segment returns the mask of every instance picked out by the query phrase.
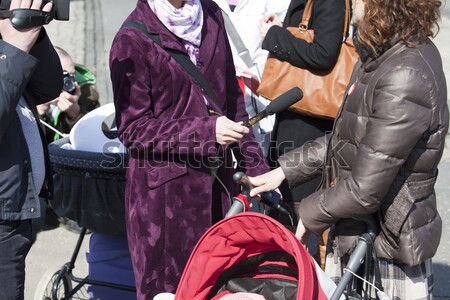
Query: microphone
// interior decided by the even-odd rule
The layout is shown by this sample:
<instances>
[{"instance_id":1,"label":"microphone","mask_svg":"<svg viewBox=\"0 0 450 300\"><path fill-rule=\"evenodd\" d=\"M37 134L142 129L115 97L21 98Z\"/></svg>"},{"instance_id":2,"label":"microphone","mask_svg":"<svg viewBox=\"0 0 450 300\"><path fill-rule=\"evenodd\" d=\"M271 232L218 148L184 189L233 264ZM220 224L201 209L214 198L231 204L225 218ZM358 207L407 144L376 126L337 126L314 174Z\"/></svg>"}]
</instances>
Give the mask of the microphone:
<instances>
[{"instance_id":1,"label":"microphone","mask_svg":"<svg viewBox=\"0 0 450 300\"><path fill-rule=\"evenodd\" d=\"M297 87L294 87L276 98L272 101L267 106L264 110L258 113L254 116L245 121L244 121L242 125L248 128L252 126L264 118L270 115L284 111L286 109L303 98L303 93L301 89Z\"/></svg>"}]
</instances>

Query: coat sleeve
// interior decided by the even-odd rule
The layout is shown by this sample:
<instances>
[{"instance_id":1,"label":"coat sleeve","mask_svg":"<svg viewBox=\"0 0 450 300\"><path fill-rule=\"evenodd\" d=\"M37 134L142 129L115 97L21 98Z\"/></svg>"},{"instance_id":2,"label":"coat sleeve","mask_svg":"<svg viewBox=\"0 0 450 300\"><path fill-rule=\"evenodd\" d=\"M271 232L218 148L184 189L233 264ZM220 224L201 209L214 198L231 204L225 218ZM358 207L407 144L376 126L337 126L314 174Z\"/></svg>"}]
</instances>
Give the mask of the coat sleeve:
<instances>
[{"instance_id":1,"label":"coat sleeve","mask_svg":"<svg viewBox=\"0 0 450 300\"><path fill-rule=\"evenodd\" d=\"M218 151L218 147L215 141L215 124L217 117L211 116L183 116L179 118L170 118L155 114L154 106L158 104L152 97L152 88L162 88L152 86L148 56L148 52L144 50L139 38L132 34L119 33L113 42L110 54L110 67L116 114L116 120L120 141L131 151L144 152L148 154L157 155L177 154L216 155ZM159 72L158 68L163 68L168 66L152 66L154 72Z\"/></svg>"},{"instance_id":2,"label":"coat sleeve","mask_svg":"<svg viewBox=\"0 0 450 300\"><path fill-rule=\"evenodd\" d=\"M288 183L291 188L299 185L310 180L318 175L322 174L325 162L328 142L330 134L328 134L313 141L308 142L301 146L285 154L278 159L278 163L282 169Z\"/></svg>"},{"instance_id":3,"label":"coat sleeve","mask_svg":"<svg viewBox=\"0 0 450 300\"><path fill-rule=\"evenodd\" d=\"M304 40L294 37L286 28L277 26L272 26L267 33L262 44L262 48L269 51L273 55L279 59L284 60L298 67L307 69L318 70L327 70L332 68L337 60L342 42L345 10L345 0L324 0L314 2L312 16L313 21L314 37L313 43L309 43ZM297 26L300 24L284 24L285 27L290 26Z\"/></svg>"},{"instance_id":4,"label":"coat sleeve","mask_svg":"<svg viewBox=\"0 0 450 300\"><path fill-rule=\"evenodd\" d=\"M335 186L317 192L302 200L299 212L306 227L318 234L340 219L369 214L376 212L403 164L419 140L428 130L432 116L432 101L430 101L430 90L422 88L428 84L419 85L413 84L424 80L422 74L416 70L401 66L390 69L375 85L373 101L371 108L372 113L366 126L366 132L358 147L350 176L341 180L339 178Z\"/></svg>"}]
</instances>

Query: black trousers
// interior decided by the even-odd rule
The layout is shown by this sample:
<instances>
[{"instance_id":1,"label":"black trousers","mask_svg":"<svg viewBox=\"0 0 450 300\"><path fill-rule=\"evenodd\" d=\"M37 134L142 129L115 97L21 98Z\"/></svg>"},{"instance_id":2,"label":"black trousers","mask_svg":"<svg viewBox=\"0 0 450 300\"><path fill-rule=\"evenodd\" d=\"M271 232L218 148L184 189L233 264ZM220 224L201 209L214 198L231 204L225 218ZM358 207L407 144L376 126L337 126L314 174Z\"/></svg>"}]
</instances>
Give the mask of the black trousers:
<instances>
[{"instance_id":1,"label":"black trousers","mask_svg":"<svg viewBox=\"0 0 450 300\"><path fill-rule=\"evenodd\" d=\"M24 300L25 271L25 260L32 243L32 233L31 220L11 221L0 220L0 299L5 300Z\"/></svg>"}]
</instances>

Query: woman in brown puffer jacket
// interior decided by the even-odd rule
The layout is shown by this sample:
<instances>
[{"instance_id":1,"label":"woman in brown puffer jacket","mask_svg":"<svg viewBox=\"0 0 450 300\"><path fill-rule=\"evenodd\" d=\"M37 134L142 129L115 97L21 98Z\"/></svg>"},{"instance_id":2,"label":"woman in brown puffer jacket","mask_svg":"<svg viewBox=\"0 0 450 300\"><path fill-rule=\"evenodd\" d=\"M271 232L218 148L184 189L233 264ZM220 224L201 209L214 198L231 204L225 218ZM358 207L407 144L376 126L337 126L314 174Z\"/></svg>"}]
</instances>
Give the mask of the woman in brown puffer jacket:
<instances>
[{"instance_id":1,"label":"woman in brown puffer jacket","mask_svg":"<svg viewBox=\"0 0 450 300\"><path fill-rule=\"evenodd\" d=\"M321 189L303 200L298 212L301 218L296 234L302 241L309 231L319 235L327 228L331 229L326 269L330 276L339 277L358 236L367 229L353 217L372 214L377 219L380 231L375 240L375 249L378 256L385 292L393 299L431 299L432 280L431 261L440 242L442 224L436 205L434 186L438 172L437 167L443 152L445 136L448 129L448 116L446 83L439 51L429 39L439 18L440 1L432 0L353 0L353 13L357 28L357 49L360 57L348 86L344 101L331 134L292 151L279 159L281 167L263 175L250 179L255 186L252 195L275 188L286 178L290 186L295 186L322 172L323 179Z\"/></svg>"}]
</instances>

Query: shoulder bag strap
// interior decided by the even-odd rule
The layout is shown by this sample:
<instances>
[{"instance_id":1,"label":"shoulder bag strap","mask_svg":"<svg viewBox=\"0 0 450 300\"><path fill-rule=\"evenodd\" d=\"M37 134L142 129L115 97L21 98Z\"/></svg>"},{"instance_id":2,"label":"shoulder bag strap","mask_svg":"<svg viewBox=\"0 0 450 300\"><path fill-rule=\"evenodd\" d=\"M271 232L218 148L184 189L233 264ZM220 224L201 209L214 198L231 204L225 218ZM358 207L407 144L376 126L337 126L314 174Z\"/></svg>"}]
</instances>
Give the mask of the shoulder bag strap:
<instances>
[{"instance_id":1,"label":"shoulder bag strap","mask_svg":"<svg viewBox=\"0 0 450 300\"><path fill-rule=\"evenodd\" d=\"M304 12L303 13L302 20L299 26L299 28L303 30L307 30L309 28L309 24L311 17L312 14L313 0L308 0L305 6ZM350 22L350 0L345 0L345 10L344 25L343 38L343 42L347 38L349 30Z\"/></svg>"},{"instance_id":2,"label":"shoulder bag strap","mask_svg":"<svg viewBox=\"0 0 450 300\"><path fill-rule=\"evenodd\" d=\"M229 16L225 11L221 10L224 19L224 23L226 28L226 30L238 53L238 54L246 65L248 69L253 66L253 62L249 53L248 49L245 45L231 20Z\"/></svg>"},{"instance_id":3,"label":"shoulder bag strap","mask_svg":"<svg viewBox=\"0 0 450 300\"><path fill-rule=\"evenodd\" d=\"M309 27L309 23L311 18L312 12L313 0L308 0L305 6L305 8L303 12L302 20L299 26L299 28L303 30L307 30Z\"/></svg>"},{"instance_id":4,"label":"shoulder bag strap","mask_svg":"<svg viewBox=\"0 0 450 300\"><path fill-rule=\"evenodd\" d=\"M141 21L135 20L131 20L126 22L122 26L122 28L127 27L131 27L139 30L145 34L163 49L177 61L191 76L193 76L205 92L214 102L218 108L221 108L222 106L216 97L213 91L209 86L204 77L197 68L192 62L187 55L181 52L175 50L169 49L164 48L161 42L160 38L158 34L150 34L147 30L145 26Z\"/></svg>"}]
</instances>

